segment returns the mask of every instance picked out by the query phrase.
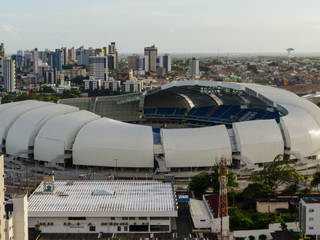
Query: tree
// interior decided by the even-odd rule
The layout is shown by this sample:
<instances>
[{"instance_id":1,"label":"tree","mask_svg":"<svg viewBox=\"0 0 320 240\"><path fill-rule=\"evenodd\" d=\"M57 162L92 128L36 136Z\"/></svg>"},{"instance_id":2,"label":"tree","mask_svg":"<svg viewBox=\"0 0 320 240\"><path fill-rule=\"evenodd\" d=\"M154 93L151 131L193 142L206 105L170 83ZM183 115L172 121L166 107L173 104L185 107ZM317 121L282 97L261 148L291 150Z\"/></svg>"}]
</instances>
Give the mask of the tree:
<instances>
[{"instance_id":1,"label":"tree","mask_svg":"<svg viewBox=\"0 0 320 240\"><path fill-rule=\"evenodd\" d=\"M311 186L313 187L317 187L318 192L319 191L320 177L320 171L317 171L313 176L313 178L311 182Z\"/></svg>"},{"instance_id":2,"label":"tree","mask_svg":"<svg viewBox=\"0 0 320 240\"><path fill-rule=\"evenodd\" d=\"M240 198L245 201L247 201L254 200L258 198L273 197L276 195L273 189L266 185L259 183L251 183L244 189L240 195Z\"/></svg>"},{"instance_id":3,"label":"tree","mask_svg":"<svg viewBox=\"0 0 320 240\"><path fill-rule=\"evenodd\" d=\"M255 172L252 175L253 180L257 182L259 182L268 186L272 189L275 190L280 186L284 184L288 184L297 183L299 182L299 175L295 169L291 166L290 165L289 160L285 160L283 159L283 155L279 154L273 161L274 162L269 163L264 166L263 170Z\"/></svg>"},{"instance_id":4,"label":"tree","mask_svg":"<svg viewBox=\"0 0 320 240\"><path fill-rule=\"evenodd\" d=\"M299 191L299 187L297 183L293 183L289 185L282 191L282 194L287 195L293 195L297 192Z\"/></svg>"},{"instance_id":5,"label":"tree","mask_svg":"<svg viewBox=\"0 0 320 240\"><path fill-rule=\"evenodd\" d=\"M194 193L196 197L196 198L200 199L205 192L211 185L211 177L209 173L207 172L202 172L198 174L193 176L191 179L190 186L190 188Z\"/></svg>"}]
</instances>

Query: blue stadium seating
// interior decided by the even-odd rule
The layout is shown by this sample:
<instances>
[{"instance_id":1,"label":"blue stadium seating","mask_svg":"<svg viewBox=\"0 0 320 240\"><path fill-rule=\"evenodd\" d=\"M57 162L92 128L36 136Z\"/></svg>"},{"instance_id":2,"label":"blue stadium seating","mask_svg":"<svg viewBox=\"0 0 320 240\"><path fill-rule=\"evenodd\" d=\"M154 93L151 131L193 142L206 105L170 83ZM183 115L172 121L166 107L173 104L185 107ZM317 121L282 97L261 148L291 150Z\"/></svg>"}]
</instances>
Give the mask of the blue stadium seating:
<instances>
[{"instance_id":1,"label":"blue stadium seating","mask_svg":"<svg viewBox=\"0 0 320 240\"><path fill-rule=\"evenodd\" d=\"M176 108L175 113L175 115L184 115L187 109L185 108Z\"/></svg>"},{"instance_id":2,"label":"blue stadium seating","mask_svg":"<svg viewBox=\"0 0 320 240\"><path fill-rule=\"evenodd\" d=\"M148 109L144 109L144 113L145 115L150 114L155 114L156 113L156 109L154 108L150 108Z\"/></svg>"},{"instance_id":3,"label":"blue stadium seating","mask_svg":"<svg viewBox=\"0 0 320 240\"><path fill-rule=\"evenodd\" d=\"M175 108L158 108L157 110L157 114L162 115L173 115L175 111Z\"/></svg>"},{"instance_id":4,"label":"blue stadium seating","mask_svg":"<svg viewBox=\"0 0 320 240\"><path fill-rule=\"evenodd\" d=\"M197 121L209 122L212 122L226 124L231 124L232 122L243 121L255 120L260 119L274 119L278 122L280 121L280 117L278 112L270 112L266 110L257 108L241 109L239 105L222 105L216 108L214 112L208 116L215 106L195 107L191 109L187 114L187 108L150 108L144 109L144 113L145 117L154 118L160 118L187 119L190 121L194 120Z\"/></svg>"}]
</instances>

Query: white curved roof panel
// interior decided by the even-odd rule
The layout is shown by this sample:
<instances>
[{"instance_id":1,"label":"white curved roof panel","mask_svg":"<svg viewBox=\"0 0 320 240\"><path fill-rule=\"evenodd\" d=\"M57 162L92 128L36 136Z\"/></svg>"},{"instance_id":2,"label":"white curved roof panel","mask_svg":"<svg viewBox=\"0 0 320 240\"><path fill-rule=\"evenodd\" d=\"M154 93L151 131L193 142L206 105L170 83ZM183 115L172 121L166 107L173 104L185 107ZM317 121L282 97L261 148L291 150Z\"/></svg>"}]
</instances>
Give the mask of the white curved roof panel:
<instances>
[{"instance_id":1,"label":"white curved roof panel","mask_svg":"<svg viewBox=\"0 0 320 240\"><path fill-rule=\"evenodd\" d=\"M154 166L153 145L153 137L152 128L148 126L129 124L107 118L103 118L91 122L85 125L79 132L76 137L73 147L73 163L77 165L82 165L120 167L151 168Z\"/></svg>"},{"instance_id":2,"label":"white curved roof panel","mask_svg":"<svg viewBox=\"0 0 320 240\"><path fill-rule=\"evenodd\" d=\"M260 94L279 104L284 107L286 105L293 105L304 110L306 112L310 114L314 119L317 123L320 128L320 108L311 102L303 98L298 96L292 92L283 89L255 84L246 84L249 88L254 90Z\"/></svg>"},{"instance_id":3,"label":"white curved roof panel","mask_svg":"<svg viewBox=\"0 0 320 240\"><path fill-rule=\"evenodd\" d=\"M53 103L34 101L24 101L17 104L11 105L12 107L4 109L5 110L0 111L0 139L4 140L7 136L9 129L16 120L23 114L29 111L30 110L39 108L44 106L48 106L52 104Z\"/></svg>"},{"instance_id":4,"label":"white curved roof panel","mask_svg":"<svg viewBox=\"0 0 320 240\"><path fill-rule=\"evenodd\" d=\"M247 162L254 163L261 163L272 162L277 155L284 153L284 144L283 139L280 128L275 120L256 120L254 121L249 121L233 123L233 127L237 148L241 155L241 159Z\"/></svg>"},{"instance_id":5,"label":"white curved roof panel","mask_svg":"<svg viewBox=\"0 0 320 240\"><path fill-rule=\"evenodd\" d=\"M310 115L305 110L293 105L282 105L289 111L288 115L281 117L280 121L282 126L285 138L286 147L290 149L292 153L300 154L304 157L316 155L320 153L320 129L317 123L314 118Z\"/></svg>"},{"instance_id":6,"label":"white curved roof panel","mask_svg":"<svg viewBox=\"0 0 320 240\"><path fill-rule=\"evenodd\" d=\"M78 111L78 108L66 105L60 104L52 104L45 106L34 109L27 112L18 117L16 121L13 123L11 128L9 129L6 141L6 152L9 154L17 154L28 151L30 146L34 146L34 143L36 136L43 125L49 120L57 116L68 113ZM25 154L20 156L26 156Z\"/></svg>"},{"instance_id":7,"label":"white curved roof panel","mask_svg":"<svg viewBox=\"0 0 320 240\"><path fill-rule=\"evenodd\" d=\"M162 85L161 88L163 90L173 87L190 86L195 86L195 85L207 87L216 87L220 86L222 87L240 90L243 90L244 88L245 87L241 84L232 82L223 82L213 81L195 80L185 80L183 81L173 81L169 83Z\"/></svg>"},{"instance_id":8,"label":"white curved roof panel","mask_svg":"<svg viewBox=\"0 0 320 240\"><path fill-rule=\"evenodd\" d=\"M226 127L223 125L217 125L217 126L183 129L162 129L161 132L163 144L166 166L170 168L187 167L201 167L212 166L219 161L222 156L226 157L227 159L231 159L232 152L230 139Z\"/></svg>"},{"instance_id":9,"label":"white curved roof panel","mask_svg":"<svg viewBox=\"0 0 320 240\"><path fill-rule=\"evenodd\" d=\"M95 120L100 118L100 116L90 112L82 110L84 111L73 112L55 117L46 122L40 130L35 140L34 147L34 159L49 162L53 161L58 162L63 162L63 157L65 153L65 150L72 150L72 145L78 132L83 126L91 121Z\"/></svg>"}]
</instances>

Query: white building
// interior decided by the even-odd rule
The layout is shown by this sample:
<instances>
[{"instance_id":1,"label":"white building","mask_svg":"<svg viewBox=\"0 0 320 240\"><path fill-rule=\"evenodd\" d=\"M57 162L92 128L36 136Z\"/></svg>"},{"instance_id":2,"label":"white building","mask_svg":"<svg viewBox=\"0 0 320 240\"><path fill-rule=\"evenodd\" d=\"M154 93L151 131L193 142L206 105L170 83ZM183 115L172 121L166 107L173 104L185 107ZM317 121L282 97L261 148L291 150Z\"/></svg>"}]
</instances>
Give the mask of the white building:
<instances>
[{"instance_id":1,"label":"white building","mask_svg":"<svg viewBox=\"0 0 320 240\"><path fill-rule=\"evenodd\" d=\"M300 233L302 237L306 236L313 237L316 239L320 239L320 226L319 222L320 214L320 197L305 197L300 200L299 209L299 221Z\"/></svg>"},{"instance_id":2,"label":"white building","mask_svg":"<svg viewBox=\"0 0 320 240\"><path fill-rule=\"evenodd\" d=\"M5 231L5 240L12 240L16 239L21 240L28 240L28 204L27 195L15 195L12 200L13 208L13 212L7 212L6 226Z\"/></svg>"},{"instance_id":3,"label":"white building","mask_svg":"<svg viewBox=\"0 0 320 240\"><path fill-rule=\"evenodd\" d=\"M115 92L120 90L120 88L121 82L116 80L112 78L108 79L110 80L104 81L103 80L103 84L105 89L109 89Z\"/></svg>"},{"instance_id":4,"label":"white building","mask_svg":"<svg viewBox=\"0 0 320 240\"><path fill-rule=\"evenodd\" d=\"M218 211L219 203L219 196L215 194L207 195L203 196L203 200L190 199L189 204L191 217L193 222L193 227L199 231L204 231L209 230L210 232L217 233L221 232L222 228L223 233L225 234L229 232L229 216L224 216L221 218ZM223 224L221 228L221 219Z\"/></svg>"},{"instance_id":5,"label":"white building","mask_svg":"<svg viewBox=\"0 0 320 240\"><path fill-rule=\"evenodd\" d=\"M143 88L143 81L139 81L138 79L134 78L131 79L124 82L124 88L125 92L141 92Z\"/></svg>"},{"instance_id":6,"label":"white building","mask_svg":"<svg viewBox=\"0 0 320 240\"><path fill-rule=\"evenodd\" d=\"M83 80L83 81L85 85L85 90L91 90L91 91L93 90L100 89L102 85L102 80L100 79L95 79L95 78L90 76L89 80Z\"/></svg>"},{"instance_id":7,"label":"white building","mask_svg":"<svg viewBox=\"0 0 320 240\"><path fill-rule=\"evenodd\" d=\"M191 78L200 78L199 64L199 60L195 58L192 58L189 62L189 74Z\"/></svg>"},{"instance_id":8,"label":"white building","mask_svg":"<svg viewBox=\"0 0 320 240\"><path fill-rule=\"evenodd\" d=\"M76 233L80 234L87 233L148 233L171 232L171 222L173 218L177 217L177 211L173 189L171 184L157 181L142 181L123 180L119 181L56 181L50 189L44 192L45 185L40 184L34 192L29 198L29 227L38 229L43 233Z\"/></svg>"},{"instance_id":9,"label":"white building","mask_svg":"<svg viewBox=\"0 0 320 240\"><path fill-rule=\"evenodd\" d=\"M105 56L93 56L89 57L89 76L91 76L98 80L106 81L108 78L108 68L107 57Z\"/></svg>"},{"instance_id":10,"label":"white building","mask_svg":"<svg viewBox=\"0 0 320 240\"><path fill-rule=\"evenodd\" d=\"M14 92L16 87L16 73L15 60L13 59L4 59L3 64L4 85L4 88L6 92Z\"/></svg>"}]
</instances>

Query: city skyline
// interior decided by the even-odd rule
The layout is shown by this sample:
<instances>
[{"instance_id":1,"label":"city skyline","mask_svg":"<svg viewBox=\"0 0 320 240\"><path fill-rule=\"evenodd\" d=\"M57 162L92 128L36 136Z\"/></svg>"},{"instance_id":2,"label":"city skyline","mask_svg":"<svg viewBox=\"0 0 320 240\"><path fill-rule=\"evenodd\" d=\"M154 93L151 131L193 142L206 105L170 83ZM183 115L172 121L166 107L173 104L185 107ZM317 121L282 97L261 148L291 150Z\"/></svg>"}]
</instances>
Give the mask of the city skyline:
<instances>
[{"instance_id":1,"label":"city skyline","mask_svg":"<svg viewBox=\"0 0 320 240\"><path fill-rule=\"evenodd\" d=\"M311 0L306 3L298 0L268 1L258 1L249 0L241 1L231 0L227 2L200 0L196 4L191 0L179 1L154 1L146 0L130 1L126 0L116 1L112 0L107 2L99 0L87 1L82 0L78 1L72 0L63 2L59 0L50 5L43 5L43 1L33 0L27 2L17 0L4 3L0 11L0 29L1 41L5 43L7 54L13 54L19 49L47 48L52 49L60 47L84 46L101 47L112 41L116 41L118 46L122 53L141 53L144 47L154 44L158 47L160 52L177 53L237 53L284 52L287 47L293 47L297 53L320 52L317 40L320 39L320 31L318 31L320 19L317 10L320 6L319 2Z\"/></svg>"}]
</instances>

